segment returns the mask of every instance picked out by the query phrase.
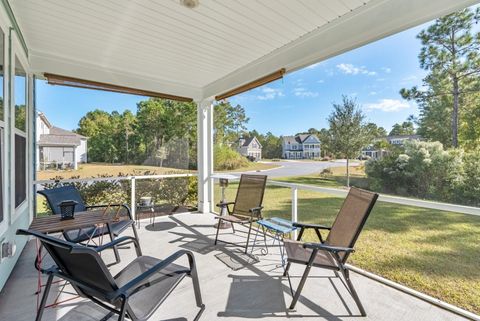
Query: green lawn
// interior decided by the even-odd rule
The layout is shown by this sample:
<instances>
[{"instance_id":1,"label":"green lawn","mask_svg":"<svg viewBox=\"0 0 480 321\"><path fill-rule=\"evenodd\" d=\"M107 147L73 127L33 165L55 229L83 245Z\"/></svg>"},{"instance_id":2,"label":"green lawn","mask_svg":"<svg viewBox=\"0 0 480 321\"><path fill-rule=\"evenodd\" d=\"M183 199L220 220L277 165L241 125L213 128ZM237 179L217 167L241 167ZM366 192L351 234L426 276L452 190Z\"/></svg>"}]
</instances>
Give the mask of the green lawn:
<instances>
[{"instance_id":1,"label":"green lawn","mask_svg":"<svg viewBox=\"0 0 480 321\"><path fill-rule=\"evenodd\" d=\"M479 240L480 230L480 217L461 214L379 202L375 207L357 243L357 251L351 257L350 263L359 267L476 313L480 313L480 244ZM307 191L298 191L298 215L299 221L331 225L343 199L320 193ZM291 189L282 187L268 186L264 202L266 217L278 216L290 219L291 207ZM232 184L227 191L228 200L234 200L237 184ZM311 183L313 177L287 179L301 183ZM317 239L313 234L307 234L306 238L312 241ZM216 196L218 201L219 188L217 187ZM338 186L334 182L329 186Z\"/></svg>"},{"instance_id":2,"label":"green lawn","mask_svg":"<svg viewBox=\"0 0 480 321\"><path fill-rule=\"evenodd\" d=\"M87 164L81 164L77 170L53 170L37 171L37 180L45 180L57 178L59 176L65 178L65 179L74 177L85 178L97 177L102 175L115 176L140 175L146 173L160 175L166 174L195 172L187 170L153 166L141 165L105 164L107 163L91 163ZM270 164L255 162L249 162L247 166L232 171L234 172L239 171L257 171L275 168L280 166L277 164Z\"/></svg>"}]
</instances>

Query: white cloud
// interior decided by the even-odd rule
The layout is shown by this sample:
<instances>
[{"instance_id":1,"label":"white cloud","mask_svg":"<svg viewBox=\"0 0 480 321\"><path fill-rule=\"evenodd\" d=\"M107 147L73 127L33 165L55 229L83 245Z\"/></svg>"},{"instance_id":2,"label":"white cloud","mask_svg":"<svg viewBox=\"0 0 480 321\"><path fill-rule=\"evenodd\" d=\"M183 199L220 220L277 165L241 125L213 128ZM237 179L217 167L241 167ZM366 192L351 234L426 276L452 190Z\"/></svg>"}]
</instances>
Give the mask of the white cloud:
<instances>
[{"instance_id":1,"label":"white cloud","mask_svg":"<svg viewBox=\"0 0 480 321\"><path fill-rule=\"evenodd\" d=\"M386 73L391 73L391 68L387 67L382 67L382 70Z\"/></svg>"},{"instance_id":2,"label":"white cloud","mask_svg":"<svg viewBox=\"0 0 480 321\"><path fill-rule=\"evenodd\" d=\"M298 97L305 98L305 97L312 98L319 96L319 93L317 92L308 91L304 88L302 87L298 87L293 90L294 95Z\"/></svg>"},{"instance_id":3,"label":"white cloud","mask_svg":"<svg viewBox=\"0 0 480 321\"><path fill-rule=\"evenodd\" d=\"M274 99L278 97L283 97L284 95L282 91L282 90L269 87L266 87L261 89L261 95L257 95L257 99L262 100L270 100Z\"/></svg>"},{"instance_id":4,"label":"white cloud","mask_svg":"<svg viewBox=\"0 0 480 321\"><path fill-rule=\"evenodd\" d=\"M354 75L361 74L371 76L378 74L374 71L372 71L368 70L365 66L355 66L352 64L341 63L336 66L339 70L345 74L349 74Z\"/></svg>"},{"instance_id":5,"label":"white cloud","mask_svg":"<svg viewBox=\"0 0 480 321\"><path fill-rule=\"evenodd\" d=\"M377 95L377 92L373 91L372 91L368 93L370 94L368 95L373 95L371 96L376 95Z\"/></svg>"},{"instance_id":6,"label":"white cloud","mask_svg":"<svg viewBox=\"0 0 480 321\"><path fill-rule=\"evenodd\" d=\"M395 99L382 99L377 102L378 103L374 103L366 104L365 106L367 110L380 110L386 112L394 112L410 108L412 107L406 102Z\"/></svg>"},{"instance_id":7,"label":"white cloud","mask_svg":"<svg viewBox=\"0 0 480 321\"><path fill-rule=\"evenodd\" d=\"M316 82L318 83L322 83L326 82L322 79L321 79Z\"/></svg>"}]
</instances>

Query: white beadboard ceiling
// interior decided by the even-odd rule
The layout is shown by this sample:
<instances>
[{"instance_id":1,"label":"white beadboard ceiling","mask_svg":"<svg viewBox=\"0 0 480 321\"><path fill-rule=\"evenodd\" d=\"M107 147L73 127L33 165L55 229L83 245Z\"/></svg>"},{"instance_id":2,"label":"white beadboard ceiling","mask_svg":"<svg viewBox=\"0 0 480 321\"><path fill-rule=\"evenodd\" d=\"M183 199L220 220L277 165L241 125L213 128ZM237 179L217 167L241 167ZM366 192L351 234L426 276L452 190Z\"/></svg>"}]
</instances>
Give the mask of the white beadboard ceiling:
<instances>
[{"instance_id":1,"label":"white beadboard ceiling","mask_svg":"<svg viewBox=\"0 0 480 321\"><path fill-rule=\"evenodd\" d=\"M284 67L291 71L350 49L476 2L471 0L235 0L201 0L197 8L189 9L180 5L178 0L16 0L10 2L27 44L31 69L37 73L48 72L91 80L106 82L201 99L217 94Z\"/></svg>"}]
</instances>

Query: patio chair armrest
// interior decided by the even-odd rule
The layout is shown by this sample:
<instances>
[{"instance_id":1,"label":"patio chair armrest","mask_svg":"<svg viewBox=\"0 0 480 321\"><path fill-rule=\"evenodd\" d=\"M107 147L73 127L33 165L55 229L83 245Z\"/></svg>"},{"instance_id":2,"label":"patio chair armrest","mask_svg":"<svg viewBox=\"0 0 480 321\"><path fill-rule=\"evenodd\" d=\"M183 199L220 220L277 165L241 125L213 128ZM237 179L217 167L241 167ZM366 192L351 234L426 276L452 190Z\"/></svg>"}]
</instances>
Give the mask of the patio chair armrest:
<instances>
[{"instance_id":1,"label":"patio chair armrest","mask_svg":"<svg viewBox=\"0 0 480 321\"><path fill-rule=\"evenodd\" d=\"M128 236L124 236L124 237L117 238L110 242L106 244L99 246L93 248L98 252L101 252L105 250L105 249L109 249L115 246L119 246L126 245L132 243L134 244L137 253L137 257L141 255L139 251L140 247L137 239L133 237Z\"/></svg>"},{"instance_id":2,"label":"patio chair armrest","mask_svg":"<svg viewBox=\"0 0 480 321\"><path fill-rule=\"evenodd\" d=\"M102 208L109 207L122 207L126 209L130 220L133 220L131 213L130 207L126 204L104 204L102 205L95 205L85 206L86 209Z\"/></svg>"},{"instance_id":3,"label":"patio chair armrest","mask_svg":"<svg viewBox=\"0 0 480 321\"><path fill-rule=\"evenodd\" d=\"M251 215L252 220L255 217L253 216L260 217L261 217L261 212L263 208L263 206L257 206L259 207L250 208L249 211Z\"/></svg>"},{"instance_id":4,"label":"patio chair armrest","mask_svg":"<svg viewBox=\"0 0 480 321\"><path fill-rule=\"evenodd\" d=\"M228 202L220 202L215 205L220 208L224 208L225 207L230 215L232 214L232 210L231 212L229 205L233 205L236 203L232 201Z\"/></svg>"},{"instance_id":5,"label":"patio chair armrest","mask_svg":"<svg viewBox=\"0 0 480 321\"><path fill-rule=\"evenodd\" d=\"M164 269L173 263L180 258L186 255L188 257L189 265L190 269L184 273L197 277L196 266L194 255L191 251L183 250L179 250L165 259L155 265L143 273L120 288L115 292L115 297L122 295L126 297L139 291L144 286L143 282L156 273ZM155 281L150 281L151 283Z\"/></svg>"},{"instance_id":6,"label":"patio chair armrest","mask_svg":"<svg viewBox=\"0 0 480 321\"><path fill-rule=\"evenodd\" d=\"M321 250L324 250L333 253L345 252L346 253L351 253L355 251L353 248L344 247L340 247L327 245L320 243L304 243L303 246L305 248Z\"/></svg>"},{"instance_id":7,"label":"patio chair armrest","mask_svg":"<svg viewBox=\"0 0 480 321\"><path fill-rule=\"evenodd\" d=\"M307 229L311 228L318 229L331 230L331 227L329 227L322 225L318 224L302 223L298 222L294 222L291 224L295 227L298 227Z\"/></svg>"},{"instance_id":8,"label":"patio chair armrest","mask_svg":"<svg viewBox=\"0 0 480 321\"><path fill-rule=\"evenodd\" d=\"M235 202L231 201L229 202L220 202L216 204L217 207L221 207L235 204Z\"/></svg>"}]
</instances>

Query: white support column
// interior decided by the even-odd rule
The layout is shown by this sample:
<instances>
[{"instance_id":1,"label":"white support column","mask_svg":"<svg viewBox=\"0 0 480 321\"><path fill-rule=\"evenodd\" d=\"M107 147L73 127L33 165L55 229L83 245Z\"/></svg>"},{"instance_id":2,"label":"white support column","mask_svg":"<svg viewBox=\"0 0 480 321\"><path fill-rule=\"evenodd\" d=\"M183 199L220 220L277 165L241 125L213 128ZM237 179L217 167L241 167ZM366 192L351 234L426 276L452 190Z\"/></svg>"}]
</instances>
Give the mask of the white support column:
<instances>
[{"instance_id":1,"label":"white support column","mask_svg":"<svg viewBox=\"0 0 480 321\"><path fill-rule=\"evenodd\" d=\"M293 222L297 222L298 220L298 190L296 187L292 187L291 190L291 206L292 204L291 221ZM294 231L293 234L293 239L296 239L298 234L297 231Z\"/></svg>"},{"instance_id":2,"label":"white support column","mask_svg":"<svg viewBox=\"0 0 480 321\"><path fill-rule=\"evenodd\" d=\"M136 214L136 179L135 177L131 177L131 200L130 209L132 217L132 219L135 221L137 219Z\"/></svg>"},{"instance_id":3,"label":"white support column","mask_svg":"<svg viewBox=\"0 0 480 321\"><path fill-rule=\"evenodd\" d=\"M213 191L213 181L211 177L213 173L213 100L204 100L197 103L197 153L198 157L197 161L198 175L198 211L202 213L210 213L212 209Z\"/></svg>"}]
</instances>

